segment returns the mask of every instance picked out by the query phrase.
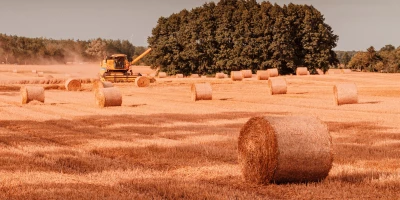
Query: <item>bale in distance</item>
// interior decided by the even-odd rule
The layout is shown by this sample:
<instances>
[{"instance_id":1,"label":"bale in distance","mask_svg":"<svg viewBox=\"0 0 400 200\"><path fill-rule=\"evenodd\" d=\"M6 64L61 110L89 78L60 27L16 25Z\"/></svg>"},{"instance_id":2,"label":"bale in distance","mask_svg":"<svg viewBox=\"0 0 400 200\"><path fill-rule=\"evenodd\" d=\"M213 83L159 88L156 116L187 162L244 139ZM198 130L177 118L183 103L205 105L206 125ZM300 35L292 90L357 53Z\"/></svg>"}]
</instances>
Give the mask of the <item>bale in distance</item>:
<instances>
[{"instance_id":1,"label":"bale in distance","mask_svg":"<svg viewBox=\"0 0 400 200\"><path fill-rule=\"evenodd\" d=\"M34 69L30 71L33 73L37 73L37 70Z\"/></svg>"},{"instance_id":2,"label":"bale in distance","mask_svg":"<svg viewBox=\"0 0 400 200\"><path fill-rule=\"evenodd\" d=\"M231 80L236 81L242 81L243 77L243 75L241 71L231 71Z\"/></svg>"},{"instance_id":3,"label":"bale in distance","mask_svg":"<svg viewBox=\"0 0 400 200\"><path fill-rule=\"evenodd\" d=\"M20 90L20 92L22 100L22 104L26 104L32 101L38 101L44 103L45 98L44 89L43 87L33 86L22 86Z\"/></svg>"},{"instance_id":4,"label":"bale in distance","mask_svg":"<svg viewBox=\"0 0 400 200\"><path fill-rule=\"evenodd\" d=\"M67 79L65 82L65 87L67 91L79 91L81 88L81 81L76 79Z\"/></svg>"},{"instance_id":5,"label":"bale in distance","mask_svg":"<svg viewBox=\"0 0 400 200\"><path fill-rule=\"evenodd\" d=\"M287 86L286 79L284 78L276 77L272 77L274 78L269 78L268 83L269 91L270 95L281 94L286 94L287 92Z\"/></svg>"},{"instance_id":6,"label":"bale in distance","mask_svg":"<svg viewBox=\"0 0 400 200\"><path fill-rule=\"evenodd\" d=\"M238 159L244 179L249 182L260 184L277 183L308 182L321 181L327 177L332 166L331 137L327 128L319 119L313 117L301 116L288 116L282 117L274 116L252 117L242 128L238 140Z\"/></svg>"},{"instance_id":7,"label":"bale in distance","mask_svg":"<svg viewBox=\"0 0 400 200\"><path fill-rule=\"evenodd\" d=\"M257 73L257 80L268 80L269 78L269 74L267 70L258 70Z\"/></svg>"},{"instance_id":8,"label":"bale in distance","mask_svg":"<svg viewBox=\"0 0 400 200\"><path fill-rule=\"evenodd\" d=\"M320 75L324 75L324 72L320 69L316 69L316 70L319 76Z\"/></svg>"},{"instance_id":9,"label":"bale in distance","mask_svg":"<svg viewBox=\"0 0 400 200\"><path fill-rule=\"evenodd\" d=\"M275 77L279 76L279 73L277 68L272 68L267 70L269 74L269 77Z\"/></svg>"},{"instance_id":10,"label":"bale in distance","mask_svg":"<svg viewBox=\"0 0 400 200\"><path fill-rule=\"evenodd\" d=\"M48 79L52 79L55 78L51 75L47 75L43 78Z\"/></svg>"},{"instance_id":11,"label":"bale in distance","mask_svg":"<svg viewBox=\"0 0 400 200\"><path fill-rule=\"evenodd\" d=\"M136 78L135 79L135 85L138 87L148 87L150 83L150 79L144 76L140 76Z\"/></svg>"},{"instance_id":12,"label":"bale in distance","mask_svg":"<svg viewBox=\"0 0 400 200\"><path fill-rule=\"evenodd\" d=\"M243 78L252 78L252 71L250 70L241 70Z\"/></svg>"},{"instance_id":13,"label":"bale in distance","mask_svg":"<svg viewBox=\"0 0 400 200\"><path fill-rule=\"evenodd\" d=\"M305 75L309 75L309 71L308 71L307 67L297 67L296 71L296 75L298 76Z\"/></svg>"},{"instance_id":14,"label":"bale in distance","mask_svg":"<svg viewBox=\"0 0 400 200\"><path fill-rule=\"evenodd\" d=\"M93 83L93 87L92 91L96 93L97 93L99 89L104 88L114 87L113 83L112 82L104 81L104 82L100 80L96 79L98 80L94 80Z\"/></svg>"},{"instance_id":15,"label":"bale in distance","mask_svg":"<svg viewBox=\"0 0 400 200\"><path fill-rule=\"evenodd\" d=\"M17 69L13 69L12 72L14 73L18 73L18 70Z\"/></svg>"},{"instance_id":16,"label":"bale in distance","mask_svg":"<svg viewBox=\"0 0 400 200\"><path fill-rule=\"evenodd\" d=\"M43 77L44 73L42 72L37 72L37 76L39 77Z\"/></svg>"},{"instance_id":17,"label":"bale in distance","mask_svg":"<svg viewBox=\"0 0 400 200\"><path fill-rule=\"evenodd\" d=\"M191 74L191 78L199 78L200 77L199 74Z\"/></svg>"},{"instance_id":18,"label":"bale in distance","mask_svg":"<svg viewBox=\"0 0 400 200\"><path fill-rule=\"evenodd\" d=\"M191 97L193 101L204 100L212 100L212 88L210 84L211 83L200 83L196 84L192 84L191 89Z\"/></svg>"},{"instance_id":19,"label":"bale in distance","mask_svg":"<svg viewBox=\"0 0 400 200\"><path fill-rule=\"evenodd\" d=\"M166 72L159 72L158 74L158 78L166 78L167 76Z\"/></svg>"},{"instance_id":20,"label":"bale in distance","mask_svg":"<svg viewBox=\"0 0 400 200\"><path fill-rule=\"evenodd\" d=\"M351 69L343 69L341 70L342 74L347 74L352 73Z\"/></svg>"},{"instance_id":21,"label":"bale in distance","mask_svg":"<svg viewBox=\"0 0 400 200\"><path fill-rule=\"evenodd\" d=\"M216 73L215 78L220 79L221 79L225 78L225 74L223 73Z\"/></svg>"},{"instance_id":22,"label":"bale in distance","mask_svg":"<svg viewBox=\"0 0 400 200\"><path fill-rule=\"evenodd\" d=\"M334 96L334 101L335 105L351 104L355 104L358 103L358 96L357 87L355 83L337 83L339 84L335 84L333 88Z\"/></svg>"},{"instance_id":23,"label":"bale in distance","mask_svg":"<svg viewBox=\"0 0 400 200\"><path fill-rule=\"evenodd\" d=\"M183 74L176 74L176 78L183 78L184 77Z\"/></svg>"},{"instance_id":24,"label":"bale in distance","mask_svg":"<svg viewBox=\"0 0 400 200\"><path fill-rule=\"evenodd\" d=\"M229 78L228 74L225 74L224 72L224 78Z\"/></svg>"},{"instance_id":25,"label":"bale in distance","mask_svg":"<svg viewBox=\"0 0 400 200\"><path fill-rule=\"evenodd\" d=\"M122 105L122 95L117 87L110 87L108 88L101 88L97 90L99 91L95 93L96 103L97 106L100 107L120 106Z\"/></svg>"}]
</instances>

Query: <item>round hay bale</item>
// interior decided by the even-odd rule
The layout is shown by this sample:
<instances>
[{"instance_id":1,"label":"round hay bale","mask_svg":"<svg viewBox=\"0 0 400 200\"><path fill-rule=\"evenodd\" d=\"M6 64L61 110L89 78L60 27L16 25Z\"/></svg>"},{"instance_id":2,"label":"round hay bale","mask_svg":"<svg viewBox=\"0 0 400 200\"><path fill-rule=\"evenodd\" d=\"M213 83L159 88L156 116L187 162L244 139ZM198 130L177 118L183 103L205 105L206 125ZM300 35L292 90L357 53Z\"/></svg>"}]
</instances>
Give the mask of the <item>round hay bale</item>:
<instances>
[{"instance_id":1,"label":"round hay bale","mask_svg":"<svg viewBox=\"0 0 400 200\"><path fill-rule=\"evenodd\" d=\"M210 84L211 83L203 83L199 84L192 84L191 89L191 97L193 101L202 100L212 100L212 88Z\"/></svg>"},{"instance_id":2,"label":"round hay bale","mask_svg":"<svg viewBox=\"0 0 400 200\"><path fill-rule=\"evenodd\" d=\"M67 91L79 91L81 88L81 81L76 79L69 79L65 81L65 87Z\"/></svg>"},{"instance_id":3,"label":"round hay bale","mask_svg":"<svg viewBox=\"0 0 400 200\"><path fill-rule=\"evenodd\" d=\"M221 79L225 78L225 74L223 73L216 73L215 78L220 79Z\"/></svg>"},{"instance_id":4,"label":"round hay bale","mask_svg":"<svg viewBox=\"0 0 400 200\"><path fill-rule=\"evenodd\" d=\"M191 74L191 78L198 78L201 77L197 74Z\"/></svg>"},{"instance_id":5,"label":"round hay bale","mask_svg":"<svg viewBox=\"0 0 400 200\"><path fill-rule=\"evenodd\" d=\"M335 105L351 104L355 104L358 103L358 96L357 87L355 83L337 83L339 84L335 84L333 88L334 96L334 101Z\"/></svg>"},{"instance_id":6,"label":"round hay bale","mask_svg":"<svg viewBox=\"0 0 400 200\"><path fill-rule=\"evenodd\" d=\"M204 79L208 77L206 75L202 75L202 76L200 77Z\"/></svg>"},{"instance_id":7,"label":"round hay bale","mask_svg":"<svg viewBox=\"0 0 400 200\"><path fill-rule=\"evenodd\" d=\"M307 67L297 67L296 71L296 75L299 76L304 75L308 75L308 71Z\"/></svg>"},{"instance_id":8,"label":"round hay bale","mask_svg":"<svg viewBox=\"0 0 400 200\"><path fill-rule=\"evenodd\" d=\"M112 87L108 87L110 88L100 88L96 94L95 92L96 104L99 107L120 106L122 105L122 96L118 88Z\"/></svg>"},{"instance_id":9,"label":"round hay bale","mask_svg":"<svg viewBox=\"0 0 400 200\"><path fill-rule=\"evenodd\" d=\"M272 68L267 70L269 74L269 77L275 77L279 76L279 73L277 68Z\"/></svg>"},{"instance_id":10,"label":"round hay bale","mask_svg":"<svg viewBox=\"0 0 400 200\"><path fill-rule=\"evenodd\" d=\"M34 73L37 73L37 70L33 70L30 72Z\"/></svg>"},{"instance_id":11,"label":"round hay bale","mask_svg":"<svg viewBox=\"0 0 400 200\"><path fill-rule=\"evenodd\" d=\"M267 70L258 70L257 73L257 80L268 80L269 78L269 74Z\"/></svg>"},{"instance_id":12,"label":"round hay bale","mask_svg":"<svg viewBox=\"0 0 400 200\"><path fill-rule=\"evenodd\" d=\"M242 81L243 77L243 75L241 71L231 71L231 80L236 81Z\"/></svg>"},{"instance_id":13,"label":"round hay bale","mask_svg":"<svg viewBox=\"0 0 400 200\"><path fill-rule=\"evenodd\" d=\"M228 74L225 74L224 72L224 78L229 78Z\"/></svg>"},{"instance_id":14,"label":"round hay bale","mask_svg":"<svg viewBox=\"0 0 400 200\"><path fill-rule=\"evenodd\" d=\"M18 70L17 69L13 69L12 72L14 73L18 73Z\"/></svg>"},{"instance_id":15,"label":"round hay bale","mask_svg":"<svg viewBox=\"0 0 400 200\"><path fill-rule=\"evenodd\" d=\"M176 78L183 78L184 77L183 74L176 74Z\"/></svg>"},{"instance_id":16,"label":"round hay bale","mask_svg":"<svg viewBox=\"0 0 400 200\"><path fill-rule=\"evenodd\" d=\"M287 86L286 79L277 77L273 77L275 78L269 78L268 83L269 91L270 95L281 94L286 94L287 92Z\"/></svg>"},{"instance_id":17,"label":"round hay bale","mask_svg":"<svg viewBox=\"0 0 400 200\"><path fill-rule=\"evenodd\" d=\"M243 78L252 78L252 71L250 70L241 70Z\"/></svg>"},{"instance_id":18,"label":"round hay bale","mask_svg":"<svg viewBox=\"0 0 400 200\"><path fill-rule=\"evenodd\" d=\"M316 69L316 70L319 76L320 75L324 75L324 72L320 69Z\"/></svg>"},{"instance_id":19,"label":"round hay bale","mask_svg":"<svg viewBox=\"0 0 400 200\"><path fill-rule=\"evenodd\" d=\"M159 72L158 74L158 78L166 78L167 76L166 72Z\"/></svg>"},{"instance_id":20,"label":"round hay bale","mask_svg":"<svg viewBox=\"0 0 400 200\"><path fill-rule=\"evenodd\" d=\"M274 116L252 117L242 128L238 140L238 159L244 179L249 182L260 184L277 183L306 182L320 181L327 177L332 166L333 157L331 150L331 137L325 124L318 119L313 117L299 116L288 116L282 117Z\"/></svg>"},{"instance_id":21,"label":"round hay bale","mask_svg":"<svg viewBox=\"0 0 400 200\"><path fill-rule=\"evenodd\" d=\"M55 78L51 75L47 75L43 77L46 79L51 79Z\"/></svg>"},{"instance_id":22,"label":"round hay bale","mask_svg":"<svg viewBox=\"0 0 400 200\"><path fill-rule=\"evenodd\" d=\"M92 91L96 93L97 93L99 89L104 88L114 87L113 83L111 82L106 81L104 82L100 80L99 81L98 79L93 82L93 87Z\"/></svg>"},{"instance_id":23,"label":"round hay bale","mask_svg":"<svg viewBox=\"0 0 400 200\"><path fill-rule=\"evenodd\" d=\"M136 78L135 79L135 85L138 87L148 87L150 83L150 79L144 76L140 76Z\"/></svg>"},{"instance_id":24,"label":"round hay bale","mask_svg":"<svg viewBox=\"0 0 400 200\"><path fill-rule=\"evenodd\" d=\"M342 74L348 74L352 72L352 70L350 69L343 69L341 70Z\"/></svg>"},{"instance_id":25,"label":"round hay bale","mask_svg":"<svg viewBox=\"0 0 400 200\"><path fill-rule=\"evenodd\" d=\"M33 86L22 86L20 90L20 92L22 100L22 104L26 104L32 101L38 101L44 103L45 98L44 89L43 87Z\"/></svg>"},{"instance_id":26,"label":"round hay bale","mask_svg":"<svg viewBox=\"0 0 400 200\"><path fill-rule=\"evenodd\" d=\"M43 77L44 73L42 72L37 72L37 76L39 77Z\"/></svg>"}]
</instances>

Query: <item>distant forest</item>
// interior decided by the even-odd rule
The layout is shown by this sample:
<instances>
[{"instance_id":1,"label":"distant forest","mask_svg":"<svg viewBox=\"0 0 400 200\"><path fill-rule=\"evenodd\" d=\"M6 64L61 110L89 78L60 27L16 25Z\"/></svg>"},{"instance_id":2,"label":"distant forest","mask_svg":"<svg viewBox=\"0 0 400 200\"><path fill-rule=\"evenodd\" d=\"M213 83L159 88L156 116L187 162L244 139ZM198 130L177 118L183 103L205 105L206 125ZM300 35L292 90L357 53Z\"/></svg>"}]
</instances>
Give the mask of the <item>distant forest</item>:
<instances>
[{"instance_id":1,"label":"distant forest","mask_svg":"<svg viewBox=\"0 0 400 200\"><path fill-rule=\"evenodd\" d=\"M127 55L129 59L133 59L145 51L148 47L134 46L127 40L108 40L100 38L86 41L82 40L74 40L70 39L66 40L58 40L42 38L31 38L0 34L0 63L15 64L55 64L71 62L89 62L100 61L104 56L116 53L122 53Z\"/></svg>"}]
</instances>

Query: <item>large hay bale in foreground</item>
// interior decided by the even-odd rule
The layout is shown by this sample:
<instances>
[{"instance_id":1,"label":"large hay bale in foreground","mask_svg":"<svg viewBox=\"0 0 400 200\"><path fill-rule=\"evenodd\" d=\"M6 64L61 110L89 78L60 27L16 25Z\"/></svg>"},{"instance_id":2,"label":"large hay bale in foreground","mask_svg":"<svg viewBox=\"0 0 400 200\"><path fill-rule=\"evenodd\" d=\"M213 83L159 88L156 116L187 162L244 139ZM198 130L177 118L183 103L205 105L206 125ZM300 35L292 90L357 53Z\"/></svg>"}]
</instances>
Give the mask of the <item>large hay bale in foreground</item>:
<instances>
[{"instance_id":1,"label":"large hay bale in foreground","mask_svg":"<svg viewBox=\"0 0 400 200\"><path fill-rule=\"evenodd\" d=\"M268 78L268 86L270 95L281 94L286 94L287 92L287 86L286 79L284 78L278 77Z\"/></svg>"},{"instance_id":2,"label":"large hay bale in foreground","mask_svg":"<svg viewBox=\"0 0 400 200\"><path fill-rule=\"evenodd\" d=\"M351 104L355 104L358 103L358 96L357 87L355 83L337 83L339 84L335 84L333 88L334 96L334 101L335 105Z\"/></svg>"},{"instance_id":3,"label":"large hay bale in foreground","mask_svg":"<svg viewBox=\"0 0 400 200\"><path fill-rule=\"evenodd\" d=\"M110 87L108 88L101 88L97 90L99 91L95 93L96 103L97 106L101 107L120 106L122 105L122 95L117 87Z\"/></svg>"},{"instance_id":4,"label":"large hay bale in foreground","mask_svg":"<svg viewBox=\"0 0 400 200\"><path fill-rule=\"evenodd\" d=\"M241 70L243 78L252 78L252 71L250 70Z\"/></svg>"},{"instance_id":5,"label":"large hay bale in foreground","mask_svg":"<svg viewBox=\"0 0 400 200\"><path fill-rule=\"evenodd\" d=\"M257 80L268 80L269 78L269 74L267 70L258 70L256 76L257 74Z\"/></svg>"},{"instance_id":6,"label":"large hay bale in foreground","mask_svg":"<svg viewBox=\"0 0 400 200\"><path fill-rule=\"evenodd\" d=\"M166 72L159 72L158 74L158 78L166 78L167 76Z\"/></svg>"},{"instance_id":7,"label":"large hay bale in foreground","mask_svg":"<svg viewBox=\"0 0 400 200\"><path fill-rule=\"evenodd\" d=\"M135 85L138 87L148 87L150 83L150 79L144 76L140 76L136 78L135 79Z\"/></svg>"},{"instance_id":8,"label":"large hay bale in foreground","mask_svg":"<svg viewBox=\"0 0 400 200\"><path fill-rule=\"evenodd\" d=\"M30 102L35 100L40 102L44 103L45 98L44 89L43 87L33 86L22 86L20 90L20 92L22 100L22 104L26 104Z\"/></svg>"},{"instance_id":9,"label":"large hay bale in foreground","mask_svg":"<svg viewBox=\"0 0 400 200\"><path fill-rule=\"evenodd\" d=\"M242 81L243 77L243 75L241 71L231 71L231 80L236 81Z\"/></svg>"},{"instance_id":10,"label":"large hay bale in foreground","mask_svg":"<svg viewBox=\"0 0 400 200\"><path fill-rule=\"evenodd\" d=\"M225 78L225 74L223 73L216 73L215 78L220 79L221 79Z\"/></svg>"},{"instance_id":11,"label":"large hay bale in foreground","mask_svg":"<svg viewBox=\"0 0 400 200\"><path fill-rule=\"evenodd\" d=\"M279 73L277 68L272 68L267 70L269 74L269 77L275 77L279 76Z\"/></svg>"},{"instance_id":12,"label":"large hay bale in foreground","mask_svg":"<svg viewBox=\"0 0 400 200\"><path fill-rule=\"evenodd\" d=\"M77 79L67 79L65 82L65 87L67 91L79 91L81 88L81 81Z\"/></svg>"},{"instance_id":13,"label":"large hay bale in foreground","mask_svg":"<svg viewBox=\"0 0 400 200\"><path fill-rule=\"evenodd\" d=\"M176 78L183 78L184 77L183 74L176 74Z\"/></svg>"},{"instance_id":14,"label":"large hay bale in foreground","mask_svg":"<svg viewBox=\"0 0 400 200\"><path fill-rule=\"evenodd\" d=\"M298 76L305 75L309 75L309 71L308 71L307 67L297 67L296 71L296 75Z\"/></svg>"},{"instance_id":15,"label":"large hay bale in foreground","mask_svg":"<svg viewBox=\"0 0 400 200\"><path fill-rule=\"evenodd\" d=\"M212 88L210 84L211 83L201 83L197 84L192 84L191 89L191 97L193 101L202 100L212 100Z\"/></svg>"},{"instance_id":16,"label":"large hay bale in foreground","mask_svg":"<svg viewBox=\"0 0 400 200\"><path fill-rule=\"evenodd\" d=\"M96 93L97 93L99 89L104 88L114 87L113 83L112 82L104 81L104 82L98 79L96 80L94 80L93 83L93 87L92 91Z\"/></svg>"},{"instance_id":17,"label":"large hay bale in foreground","mask_svg":"<svg viewBox=\"0 0 400 200\"><path fill-rule=\"evenodd\" d=\"M283 117L273 116L251 118L242 128L238 140L238 158L244 180L259 184L277 183L306 182L320 181L327 177L332 166L331 139L328 129L319 119L313 117L297 116L287 116Z\"/></svg>"}]
</instances>

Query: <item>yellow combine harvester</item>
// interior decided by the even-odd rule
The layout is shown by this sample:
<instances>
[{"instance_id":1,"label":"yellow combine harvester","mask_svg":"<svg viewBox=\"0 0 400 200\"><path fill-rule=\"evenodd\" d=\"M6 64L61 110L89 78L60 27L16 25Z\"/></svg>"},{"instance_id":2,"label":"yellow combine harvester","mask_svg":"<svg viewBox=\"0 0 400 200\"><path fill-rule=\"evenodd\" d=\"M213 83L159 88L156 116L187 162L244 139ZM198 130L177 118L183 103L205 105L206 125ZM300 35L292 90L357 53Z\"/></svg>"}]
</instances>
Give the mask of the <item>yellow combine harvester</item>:
<instances>
[{"instance_id":1,"label":"yellow combine harvester","mask_svg":"<svg viewBox=\"0 0 400 200\"><path fill-rule=\"evenodd\" d=\"M146 51L136 58L131 62L128 61L127 55L123 54L116 54L109 56L108 56L101 62L100 66L100 77L102 81L119 82L134 82L137 77L142 76L140 73L133 73L130 67L132 65L138 61L143 57L148 54L151 50L151 48L150 48L146 50ZM151 77L147 77L145 78L152 79Z\"/></svg>"}]
</instances>

